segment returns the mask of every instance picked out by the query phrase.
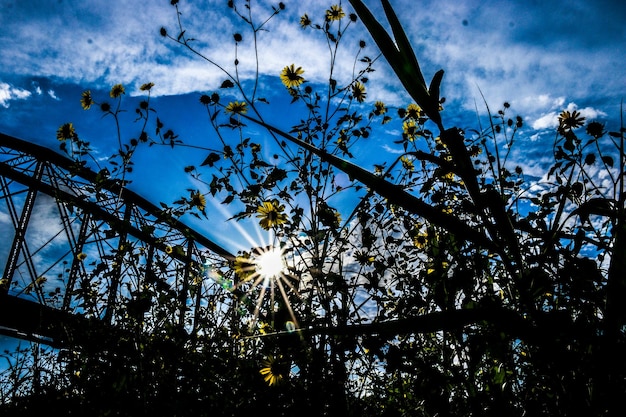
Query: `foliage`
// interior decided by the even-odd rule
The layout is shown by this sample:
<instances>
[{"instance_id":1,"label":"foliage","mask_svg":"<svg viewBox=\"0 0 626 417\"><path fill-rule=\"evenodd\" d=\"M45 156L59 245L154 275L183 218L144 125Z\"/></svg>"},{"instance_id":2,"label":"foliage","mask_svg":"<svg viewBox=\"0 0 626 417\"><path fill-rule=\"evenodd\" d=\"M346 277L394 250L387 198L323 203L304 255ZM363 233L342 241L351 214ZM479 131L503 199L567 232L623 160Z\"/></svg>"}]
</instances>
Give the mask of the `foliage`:
<instances>
[{"instance_id":1,"label":"foliage","mask_svg":"<svg viewBox=\"0 0 626 417\"><path fill-rule=\"evenodd\" d=\"M265 410L284 416L306 409L317 415L568 415L584 411L593 415L608 415L610 400L626 389L623 359L625 313L619 302L626 293L624 258L626 234L624 212L624 129L607 133L603 125L564 110L552 146L554 161L542 179L528 178L510 158L524 124L520 116L511 116L508 102L477 129L444 128L439 90L444 71L437 72L428 88L402 27L387 0L382 2L393 32L393 39L359 0L350 1L414 102L393 112L383 102L366 103L368 79L376 60L364 55L364 42L355 55L355 72L342 84L335 68L343 38L359 18L334 4L317 20L304 14L299 24L329 45L329 84L323 87L306 81L306 69L287 62L279 76L292 103L307 114L286 132L269 122L258 74L251 80L241 80L236 46L250 38L253 46L285 7L281 2L260 19L253 15L248 1L227 3L249 35L234 34L235 66L232 72L195 48L176 1L177 30L162 29L161 35L222 70L225 78L218 91L198 97L214 135L212 143L188 144L165 126L149 103L150 83L140 88L149 94L136 110L141 135L125 144L118 118L125 89L119 84L110 91L115 104L102 103L99 108L116 123L120 147L105 175L124 183L135 149L142 144L197 147L205 152L202 164L184 168L207 193L192 189L163 211L177 217L187 212L206 218L206 199L217 199L233 211L232 221L252 222L271 232L285 262L278 271L266 276L259 263L265 248L253 248L223 262L229 269L222 278L223 291L199 292L209 307L181 324L172 313L179 301L146 284L145 293L160 304L137 308L137 299L126 300L115 310L116 333L82 335L71 348L58 353L65 365L49 391L81 410L99 410L101 414L238 414ZM404 133L393 140L404 151L395 161L380 161L373 174L350 159L381 124L392 124ZM81 163L91 150L68 123L60 128L61 149ZM81 101L85 110L97 104L87 91ZM349 176L348 184L339 184L340 175ZM252 140L262 131L266 141Z\"/></svg>"}]
</instances>

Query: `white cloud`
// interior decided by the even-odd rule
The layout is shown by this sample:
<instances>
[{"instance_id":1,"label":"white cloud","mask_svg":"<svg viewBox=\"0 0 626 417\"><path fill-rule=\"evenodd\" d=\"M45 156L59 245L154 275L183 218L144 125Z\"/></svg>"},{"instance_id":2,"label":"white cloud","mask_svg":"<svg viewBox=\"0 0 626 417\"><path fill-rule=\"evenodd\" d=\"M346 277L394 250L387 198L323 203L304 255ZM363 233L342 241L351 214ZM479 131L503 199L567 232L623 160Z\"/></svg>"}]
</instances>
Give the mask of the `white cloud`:
<instances>
[{"instance_id":1,"label":"white cloud","mask_svg":"<svg viewBox=\"0 0 626 417\"><path fill-rule=\"evenodd\" d=\"M13 100L18 100L25 99L31 96L31 92L30 91L14 87L4 82L0 82L0 106L8 108L10 104L9 102Z\"/></svg>"},{"instance_id":2,"label":"white cloud","mask_svg":"<svg viewBox=\"0 0 626 417\"><path fill-rule=\"evenodd\" d=\"M56 95L55 91L51 89L49 90L47 91L49 92L47 92L50 97L55 100L60 100Z\"/></svg>"},{"instance_id":3,"label":"white cloud","mask_svg":"<svg viewBox=\"0 0 626 417\"><path fill-rule=\"evenodd\" d=\"M544 115L535 120L531 125L533 129L537 130L541 130L551 128L556 128L558 125L558 114L555 112L551 112Z\"/></svg>"},{"instance_id":4,"label":"white cloud","mask_svg":"<svg viewBox=\"0 0 626 417\"><path fill-rule=\"evenodd\" d=\"M404 152L405 151L401 148L396 147L392 147L387 144L383 144L382 147L384 151L393 154L403 154Z\"/></svg>"},{"instance_id":5,"label":"white cloud","mask_svg":"<svg viewBox=\"0 0 626 417\"><path fill-rule=\"evenodd\" d=\"M532 128L536 130L551 129L557 128L559 124L558 117L561 111L566 110L570 112L577 111L581 114L581 116L588 120L593 120L599 117L603 117L608 116L603 111L590 107L578 108L578 104L571 102L563 109L550 112L538 117L535 121L531 123Z\"/></svg>"},{"instance_id":6,"label":"white cloud","mask_svg":"<svg viewBox=\"0 0 626 417\"><path fill-rule=\"evenodd\" d=\"M449 103L460 102L469 110L474 111L476 101L481 104L480 87L489 106L496 107L508 100L526 119L529 115L536 120L563 104L566 95L579 102L591 94L600 98L617 91L624 74L619 56L622 46L608 41L619 37L592 33L593 49L576 40L584 35L545 26L542 21L552 19L565 5L521 7L515 3L491 8L478 2L426 1L420 8L419 24L407 17L401 18L406 27L427 80L440 68L447 70L441 89ZM0 67L10 68L19 76L53 76L91 88L106 87L119 82L124 83L131 94L144 82L154 82L153 95L167 95L214 90L225 77L223 72L175 43L158 35L162 25L175 37L178 32L175 9L166 3L109 1L103 2L88 0L78 5L62 2L50 7L46 14L36 15L19 4L15 5L27 19L0 19L4 29L0 37L0 45L13 45L0 49ZM305 78L314 82L327 82L330 66L328 45L320 31L302 30L298 23L299 16L305 12L314 20L319 20L327 6L311 0L285 1L287 9L267 24L268 31L258 31L259 70L261 75L277 76L283 66L294 63L305 68ZM256 69L251 34L244 23L219 2L185 2L180 4L186 35L198 39L192 43L204 55L234 74L235 45L231 36L239 31L245 39L238 47L239 71L242 78L252 78ZM364 39L368 45L362 52L376 59L378 51L362 24L357 22L347 29L333 70L340 83L351 76L359 39ZM382 57L369 77L368 100L381 100L390 105L406 104L408 98ZM601 7L576 1L575 12L589 20ZM393 7L401 11L410 0L394 0ZM598 78L604 68L614 68L612 77ZM374 13L381 13L381 7L374 1L367 1ZM264 19L262 2L255 10L259 22ZM29 33L29 37L18 37L15 33ZM574 20L563 23L559 25L575 25ZM608 37L604 44L597 39L603 36ZM621 28L616 24L607 28Z\"/></svg>"}]
</instances>

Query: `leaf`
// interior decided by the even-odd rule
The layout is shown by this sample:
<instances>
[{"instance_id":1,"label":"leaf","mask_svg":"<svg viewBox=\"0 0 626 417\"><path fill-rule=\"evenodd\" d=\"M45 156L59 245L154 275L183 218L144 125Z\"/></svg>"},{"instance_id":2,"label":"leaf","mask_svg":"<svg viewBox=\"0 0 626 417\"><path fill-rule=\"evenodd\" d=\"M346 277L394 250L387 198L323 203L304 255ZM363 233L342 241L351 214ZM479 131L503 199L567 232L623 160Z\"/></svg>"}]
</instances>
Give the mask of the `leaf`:
<instances>
[{"instance_id":1,"label":"leaf","mask_svg":"<svg viewBox=\"0 0 626 417\"><path fill-rule=\"evenodd\" d=\"M213 167L214 163L220 160L220 156L214 152L211 152L205 159L201 164L201 166L204 166L209 165L207 166Z\"/></svg>"},{"instance_id":2,"label":"leaf","mask_svg":"<svg viewBox=\"0 0 626 417\"><path fill-rule=\"evenodd\" d=\"M388 0L382 0L383 5L387 18L390 23L395 40L393 40L361 0L350 0L353 7L367 28L376 43L409 94L424 111L429 118L439 126L441 126L438 98L436 100L428 94L424 78L412 48L402 27ZM438 88L443 73L437 73L432 82L433 91Z\"/></svg>"},{"instance_id":3,"label":"leaf","mask_svg":"<svg viewBox=\"0 0 626 417\"><path fill-rule=\"evenodd\" d=\"M445 213L417 197L407 192L403 188L384 179L372 173L357 165L331 154L262 121L246 115L241 116L279 135L300 147L316 155L326 162L345 173L349 178L357 180L374 192L387 199L389 203L397 205L405 209L409 212L423 217L427 220L446 229L451 233L457 235L459 239L473 242L486 248L494 248L494 243L480 231L476 230L466 223L453 215Z\"/></svg>"},{"instance_id":4,"label":"leaf","mask_svg":"<svg viewBox=\"0 0 626 417\"><path fill-rule=\"evenodd\" d=\"M429 93L433 101L435 101L439 104L440 96L440 85L444 74L444 70L442 68L441 70L437 71L434 76L431 82L429 89Z\"/></svg>"},{"instance_id":5,"label":"leaf","mask_svg":"<svg viewBox=\"0 0 626 417\"><path fill-rule=\"evenodd\" d=\"M417 80L421 85L426 86L425 80L420 69L419 64L404 30L388 0L382 0L382 5L390 25L399 51L405 63L409 63L412 68L409 68L411 72L415 72L412 76L417 76ZM406 66L404 70L409 70Z\"/></svg>"},{"instance_id":6,"label":"leaf","mask_svg":"<svg viewBox=\"0 0 626 417\"><path fill-rule=\"evenodd\" d=\"M585 202L572 212L572 215L578 215L583 223L588 220L590 215L598 215L610 217L615 217L615 212L614 205L612 200L604 198L594 198Z\"/></svg>"}]
</instances>

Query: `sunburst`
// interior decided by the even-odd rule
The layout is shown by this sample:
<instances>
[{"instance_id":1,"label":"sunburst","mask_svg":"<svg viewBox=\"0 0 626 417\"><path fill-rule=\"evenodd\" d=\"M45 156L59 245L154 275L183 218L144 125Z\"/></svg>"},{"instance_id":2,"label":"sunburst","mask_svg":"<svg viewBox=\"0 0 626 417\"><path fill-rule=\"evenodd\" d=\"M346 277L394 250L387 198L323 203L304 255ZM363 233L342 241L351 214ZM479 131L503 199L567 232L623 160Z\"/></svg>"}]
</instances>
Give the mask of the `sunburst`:
<instances>
[{"instance_id":1,"label":"sunburst","mask_svg":"<svg viewBox=\"0 0 626 417\"><path fill-rule=\"evenodd\" d=\"M298 322L290 302L289 291L300 297L294 282L299 280L289 273L286 261L286 255L283 249L273 246L267 246L253 249L246 260L244 269L238 273L244 278L237 283L237 287L247 286L246 295L258 288L258 294L254 309L253 319L250 325L251 329L255 326L259 318L264 301L269 291L270 300L267 314L273 321L275 310L277 289L280 294L290 317L289 328L284 330L292 331L298 328Z\"/></svg>"}]
</instances>

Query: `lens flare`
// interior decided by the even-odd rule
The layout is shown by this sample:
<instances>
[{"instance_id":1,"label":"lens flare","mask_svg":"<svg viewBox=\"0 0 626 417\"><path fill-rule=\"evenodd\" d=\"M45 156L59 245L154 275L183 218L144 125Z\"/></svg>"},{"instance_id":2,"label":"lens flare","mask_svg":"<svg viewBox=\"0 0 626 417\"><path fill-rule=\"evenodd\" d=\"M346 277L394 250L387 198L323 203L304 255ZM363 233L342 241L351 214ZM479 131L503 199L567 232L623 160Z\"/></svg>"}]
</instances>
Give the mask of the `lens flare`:
<instances>
[{"instance_id":1,"label":"lens flare","mask_svg":"<svg viewBox=\"0 0 626 417\"><path fill-rule=\"evenodd\" d=\"M271 279L280 276L285 270L285 263L281 249L269 248L268 250L264 251L256 258L254 262L257 268L257 274L265 279Z\"/></svg>"},{"instance_id":2,"label":"lens flare","mask_svg":"<svg viewBox=\"0 0 626 417\"><path fill-rule=\"evenodd\" d=\"M245 258L246 267L238 266L240 276L245 276L239 282L239 286L247 287L246 296L254 290L258 290L253 316L250 328L254 327L260 315L266 320L273 321L277 303L276 298L277 292L281 296L290 317L294 330L298 328L298 323L292 308L288 291L300 298L300 296L294 283L299 279L290 275L285 258L285 254L281 248L269 245L265 247L258 247L252 250ZM265 298L269 294L269 301ZM265 313L261 314L264 309Z\"/></svg>"}]
</instances>

